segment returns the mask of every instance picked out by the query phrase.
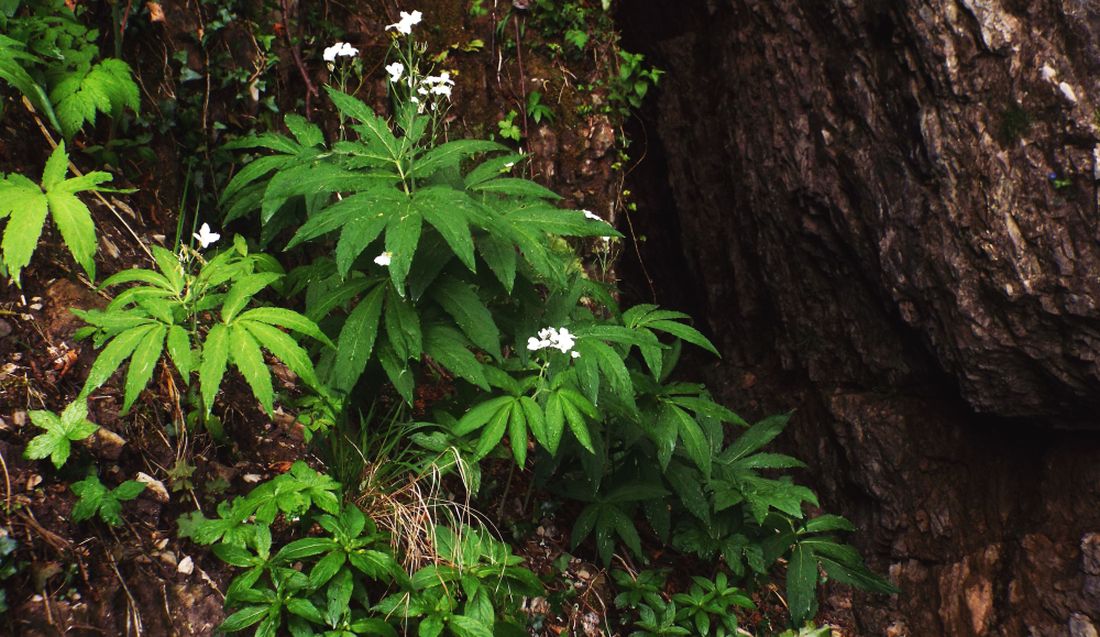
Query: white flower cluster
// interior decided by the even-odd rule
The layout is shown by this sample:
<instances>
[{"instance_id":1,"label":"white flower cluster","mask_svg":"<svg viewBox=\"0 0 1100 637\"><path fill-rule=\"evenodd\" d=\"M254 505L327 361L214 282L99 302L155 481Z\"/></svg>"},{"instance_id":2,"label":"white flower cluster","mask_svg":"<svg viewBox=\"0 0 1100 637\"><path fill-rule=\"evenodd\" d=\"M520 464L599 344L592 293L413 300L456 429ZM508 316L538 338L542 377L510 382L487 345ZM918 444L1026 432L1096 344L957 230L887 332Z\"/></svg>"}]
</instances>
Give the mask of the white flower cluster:
<instances>
[{"instance_id":1,"label":"white flower cluster","mask_svg":"<svg viewBox=\"0 0 1100 637\"><path fill-rule=\"evenodd\" d=\"M575 336L565 327L560 328L548 327L539 331L537 337L533 336L528 339L527 349L531 351L536 351L547 348L555 348L563 353L569 353L573 359L580 357L580 353L576 351L571 351L575 345Z\"/></svg>"},{"instance_id":2,"label":"white flower cluster","mask_svg":"<svg viewBox=\"0 0 1100 637\"><path fill-rule=\"evenodd\" d=\"M356 57L360 51L349 43L343 42L338 42L333 45L325 48L323 52L323 60L331 64L334 63L337 57Z\"/></svg>"},{"instance_id":3,"label":"white flower cluster","mask_svg":"<svg viewBox=\"0 0 1100 637\"><path fill-rule=\"evenodd\" d=\"M400 11L401 20L399 22L386 26L386 30L395 29L398 33L406 35L410 34L413 26L419 23L422 18L422 13L417 10L410 12Z\"/></svg>"}]
</instances>

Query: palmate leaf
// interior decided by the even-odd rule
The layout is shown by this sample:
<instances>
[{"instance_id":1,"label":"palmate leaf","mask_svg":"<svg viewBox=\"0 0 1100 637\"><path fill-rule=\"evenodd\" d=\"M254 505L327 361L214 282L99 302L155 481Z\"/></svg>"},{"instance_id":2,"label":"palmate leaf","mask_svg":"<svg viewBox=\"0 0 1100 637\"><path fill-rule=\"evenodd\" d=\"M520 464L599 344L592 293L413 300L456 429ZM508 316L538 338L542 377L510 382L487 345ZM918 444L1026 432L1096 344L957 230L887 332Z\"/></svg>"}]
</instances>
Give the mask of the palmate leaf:
<instances>
[{"instance_id":1,"label":"palmate leaf","mask_svg":"<svg viewBox=\"0 0 1100 637\"><path fill-rule=\"evenodd\" d=\"M137 113L140 109L140 97L130 66L118 59L108 58L94 65L85 73L72 73L60 81L50 92L50 97L64 136L69 140L87 123L94 124L97 112L112 116L127 108Z\"/></svg>"},{"instance_id":2,"label":"palmate leaf","mask_svg":"<svg viewBox=\"0 0 1100 637\"><path fill-rule=\"evenodd\" d=\"M202 355L199 367L199 380L204 412L209 415L226 369L229 355L229 328L221 322L213 326L207 334L202 347Z\"/></svg>"},{"instance_id":3,"label":"palmate leaf","mask_svg":"<svg viewBox=\"0 0 1100 637\"><path fill-rule=\"evenodd\" d=\"M33 410L29 412L32 423L46 431L30 441L24 454L27 459L39 459L49 456L56 469L60 469L68 459L71 449L71 442L85 439L98 429L98 425L87 420L87 404L85 400L78 399L68 405L59 417L51 412L42 410Z\"/></svg>"},{"instance_id":4,"label":"palmate leaf","mask_svg":"<svg viewBox=\"0 0 1100 637\"><path fill-rule=\"evenodd\" d=\"M230 360L246 380L255 396L269 415L273 414L274 389L272 385L270 372L265 363L259 344L244 325L232 325L229 329L229 338Z\"/></svg>"},{"instance_id":5,"label":"palmate leaf","mask_svg":"<svg viewBox=\"0 0 1100 637\"><path fill-rule=\"evenodd\" d=\"M508 148L496 142L485 140L476 140L469 139L446 142L429 150L414 160L409 176L416 179L423 179L429 177L441 168L458 165L462 160L477 154L492 152L508 152Z\"/></svg>"},{"instance_id":6,"label":"palmate leaf","mask_svg":"<svg viewBox=\"0 0 1100 637\"><path fill-rule=\"evenodd\" d=\"M167 330L165 324L154 324L147 332L135 348L131 357L125 388L124 404L120 414L125 415L142 390L144 390L152 376L153 370L161 355Z\"/></svg>"},{"instance_id":7,"label":"palmate leaf","mask_svg":"<svg viewBox=\"0 0 1100 637\"><path fill-rule=\"evenodd\" d=\"M95 275L94 253L97 245L94 222L86 205L75 196L80 192L99 189L99 185L111 179L108 173L96 172L65 180L69 158L62 142L51 154L44 169L41 186L20 175L13 174L0 181L0 218L8 217L2 244L4 262L13 279L19 284L21 270L28 265L42 231L48 210L61 233L63 240L77 262L93 280Z\"/></svg>"}]
</instances>

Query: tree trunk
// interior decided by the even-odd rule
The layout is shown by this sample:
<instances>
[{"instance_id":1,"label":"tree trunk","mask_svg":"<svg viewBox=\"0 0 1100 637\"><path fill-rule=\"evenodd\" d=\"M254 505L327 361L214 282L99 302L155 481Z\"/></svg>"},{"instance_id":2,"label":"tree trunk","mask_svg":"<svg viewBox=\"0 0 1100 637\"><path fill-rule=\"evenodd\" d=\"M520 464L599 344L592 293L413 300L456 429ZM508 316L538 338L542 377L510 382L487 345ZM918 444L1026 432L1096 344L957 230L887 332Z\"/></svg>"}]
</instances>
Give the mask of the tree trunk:
<instances>
[{"instance_id":1,"label":"tree trunk","mask_svg":"<svg viewBox=\"0 0 1100 637\"><path fill-rule=\"evenodd\" d=\"M849 515L863 529L856 539L875 565L888 572L904 592L891 599L856 595L853 610L863 635L1095 635L1100 616L1100 225L1100 5L1090 0L707 0L624 3L619 17L628 45L668 72L646 125L647 161L633 187L644 205L634 220L646 271L665 300L697 310L719 343L726 359L716 375L731 403L746 410L799 408L791 443L811 465L827 506Z\"/></svg>"}]
</instances>

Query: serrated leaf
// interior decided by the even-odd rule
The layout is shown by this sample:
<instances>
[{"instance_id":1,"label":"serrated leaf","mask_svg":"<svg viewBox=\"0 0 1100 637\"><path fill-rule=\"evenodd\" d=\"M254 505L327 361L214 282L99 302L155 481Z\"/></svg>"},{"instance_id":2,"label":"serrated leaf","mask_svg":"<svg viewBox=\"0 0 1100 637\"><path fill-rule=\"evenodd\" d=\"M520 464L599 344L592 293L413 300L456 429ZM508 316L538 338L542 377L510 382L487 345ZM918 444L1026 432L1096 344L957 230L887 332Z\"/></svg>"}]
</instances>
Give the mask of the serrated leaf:
<instances>
[{"instance_id":1,"label":"serrated leaf","mask_svg":"<svg viewBox=\"0 0 1100 637\"><path fill-rule=\"evenodd\" d=\"M179 372L185 383L187 383L190 373L193 369L191 343L189 334L180 325L173 325L168 328L167 339L167 346L169 354L174 364Z\"/></svg>"},{"instance_id":2,"label":"serrated leaf","mask_svg":"<svg viewBox=\"0 0 1100 637\"><path fill-rule=\"evenodd\" d=\"M76 261L94 282L95 270L94 256L97 246L95 227L89 210L85 204L73 194L51 191L46 195L51 215L61 234L64 242Z\"/></svg>"},{"instance_id":3,"label":"serrated leaf","mask_svg":"<svg viewBox=\"0 0 1100 637\"><path fill-rule=\"evenodd\" d=\"M334 387L346 392L352 389L365 369L372 353L377 335L381 313L385 286L379 285L360 301L348 316L337 340L337 349L332 371L332 382Z\"/></svg>"},{"instance_id":4,"label":"serrated leaf","mask_svg":"<svg viewBox=\"0 0 1100 637\"><path fill-rule=\"evenodd\" d=\"M396 294L391 288L387 293L385 304L385 327L389 341L398 358L403 362L409 358L419 359L423 346L419 315L412 303Z\"/></svg>"},{"instance_id":5,"label":"serrated leaf","mask_svg":"<svg viewBox=\"0 0 1100 637\"><path fill-rule=\"evenodd\" d=\"M459 332L450 328L439 326L433 326L425 331L424 338L424 349L431 357L457 376L462 378L484 390L489 391L488 382L482 369L482 365L466 346L465 340Z\"/></svg>"},{"instance_id":6,"label":"serrated leaf","mask_svg":"<svg viewBox=\"0 0 1100 637\"><path fill-rule=\"evenodd\" d=\"M487 234L477 239L478 251L490 269L510 295L512 291L516 274L516 249L513 243L494 234Z\"/></svg>"},{"instance_id":7,"label":"serrated leaf","mask_svg":"<svg viewBox=\"0 0 1100 637\"><path fill-rule=\"evenodd\" d=\"M792 621L795 625L799 625L812 618L816 604L816 590L818 578L817 563L811 551L800 544L796 544L793 548L788 564L786 583L787 587L787 602Z\"/></svg>"},{"instance_id":8,"label":"serrated leaf","mask_svg":"<svg viewBox=\"0 0 1100 637\"><path fill-rule=\"evenodd\" d=\"M252 298L256 294L282 277L282 273L270 272L261 272L240 277L233 285L223 301L221 312L222 319L226 324L230 323Z\"/></svg>"},{"instance_id":9,"label":"serrated leaf","mask_svg":"<svg viewBox=\"0 0 1100 637\"><path fill-rule=\"evenodd\" d=\"M678 435L688 456L703 473L704 477L710 477L712 464L711 447L700 425L685 411L673 405L667 404L662 408L668 410L673 420L676 424Z\"/></svg>"},{"instance_id":10,"label":"serrated leaf","mask_svg":"<svg viewBox=\"0 0 1100 637\"><path fill-rule=\"evenodd\" d=\"M229 330L227 326L219 323L214 325L208 333L202 347L202 356L199 368L199 380L204 409L206 414L210 413L223 376L226 369L229 352Z\"/></svg>"},{"instance_id":11,"label":"serrated leaf","mask_svg":"<svg viewBox=\"0 0 1100 637\"><path fill-rule=\"evenodd\" d=\"M166 333L166 325L154 325L145 335L135 348L132 355L126 381L123 407L120 414L124 415L128 413L130 408L141 392L147 385L151 377L156 364L160 359Z\"/></svg>"},{"instance_id":12,"label":"serrated leaf","mask_svg":"<svg viewBox=\"0 0 1100 637\"><path fill-rule=\"evenodd\" d=\"M781 433L789 421L790 414L783 414L766 418L754 425L744 432L729 446L721 453L720 460L724 463L733 463L758 450L770 442Z\"/></svg>"},{"instance_id":13,"label":"serrated leaf","mask_svg":"<svg viewBox=\"0 0 1100 637\"><path fill-rule=\"evenodd\" d=\"M321 386L308 353L290 336L284 332L268 324L256 321L238 319L237 324L246 328L256 340L260 344L283 363L309 386L315 388Z\"/></svg>"},{"instance_id":14,"label":"serrated leaf","mask_svg":"<svg viewBox=\"0 0 1100 637\"><path fill-rule=\"evenodd\" d=\"M311 337L330 347L335 347L334 343L323 333L314 321L295 311L279 307L261 307L250 309L239 315L238 320L256 321L282 327Z\"/></svg>"},{"instance_id":15,"label":"serrated leaf","mask_svg":"<svg viewBox=\"0 0 1100 637\"><path fill-rule=\"evenodd\" d=\"M486 425L502 410L509 410L514 400L511 396L500 396L480 403L467 411L452 428L452 433L457 436L464 436Z\"/></svg>"},{"instance_id":16,"label":"serrated leaf","mask_svg":"<svg viewBox=\"0 0 1100 637\"><path fill-rule=\"evenodd\" d=\"M307 147L318 146L323 145L324 139L322 131L317 125L310 122L303 117L294 113L288 114L284 117L284 123L287 128L301 145Z\"/></svg>"},{"instance_id":17,"label":"serrated leaf","mask_svg":"<svg viewBox=\"0 0 1100 637\"><path fill-rule=\"evenodd\" d=\"M229 343L230 359L249 385L253 393L268 415L272 415L274 395L270 372L265 363L259 344L247 330L246 326L234 325L229 327Z\"/></svg>"},{"instance_id":18,"label":"serrated leaf","mask_svg":"<svg viewBox=\"0 0 1100 637\"><path fill-rule=\"evenodd\" d=\"M485 181L467 186L472 191L498 194L513 197L556 200L561 199L559 195L535 182L526 179L502 177Z\"/></svg>"},{"instance_id":19,"label":"serrated leaf","mask_svg":"<svg viewBox=\"0 0 1100 637\"><path fill-rule=\"evenodd\" d=\"M430 176L440 169L449 166L456 166L465 158L481 153L497 151L506 152L508 148L498 143L486 140L465 139L448 142L436 146L415 160L410 171L410 176L416 179L423 179Z\"/></svg>"},{"instance_id":20,"label":"serrated leaf","mask_svg":"<svg viewBox=\"0 0 1100 637\"><path fill-rule=\"evenodd\" d=\"M391 260L388 267L391 279L398 292L403 295L405 280L408 275L421 236L422 216L409 205L405 205L398 213L388 218L385 236L385 250L389 253Z\"/></svg>"},{"instance_id":21,"label":"serrated leaf","mask_svg":"<svg viewBox=\"0 0 1100 637\"><path fill-rule=\"evenodd\" d=\"M157 327L156 323L149 322L121 332L110 341L99 354L88 373L81 395L86 396L104 384L121 365L123 361L131 355L145 336Z\"/></svg>"},{"instance_id":22,"label":"serrated leaf","mask_svg":"<svg viewBox=\"0 0 1100 637\"><path fill-rule=\"evenodd\" d=\"M4 264L13 280L20 285L20 271L28 265L42 231L48 208L47 197L36 184L18 174L12 174L0 183L0 212L9 218L4 230L2 246Z\"/></svg>"},{"instance_id":23,"label":"serrated leaf","mask_svg":"<svg viewBox=\"0 0 1100 637\"><path fill-rule=\"evenodd\" d=\"M431 288L431 296L455 321L470 340L477 346L496 358L500 358L500 335L491 313L478 296L472 287L460 280L452 277L443 277Z\"/></svg>"}]
</instances>

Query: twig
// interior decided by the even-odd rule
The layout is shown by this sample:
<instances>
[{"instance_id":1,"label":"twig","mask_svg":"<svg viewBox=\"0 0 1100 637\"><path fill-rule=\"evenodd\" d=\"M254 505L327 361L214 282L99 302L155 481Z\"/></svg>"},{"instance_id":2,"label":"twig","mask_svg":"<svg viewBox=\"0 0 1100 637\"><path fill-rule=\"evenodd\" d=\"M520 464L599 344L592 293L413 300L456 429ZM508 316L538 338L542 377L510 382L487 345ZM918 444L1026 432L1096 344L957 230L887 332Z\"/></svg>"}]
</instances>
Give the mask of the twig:
<instances>
[{"instance_id":1,"label":"twig","mask_svg":"<svg viewBox=\"0 0 1100 637\"><path fill-rule=\"evenodd\" d=\"M12 500L12 490L10 477L3 453L0 453L0 466L3 470L6 490L5 511L7 515L11 516Z\"/></svg>"},{"instance_id":2,"label":"twig","mask_svg":"<svg viewBox=\"0 0 1100 637\"><path fill-rule=\"evenodd\" d=\"M110 561L110 565L117 577L127 600L126 635L130 634L131 620L133 622L136 637L142 636L143 628L140 612L138 606L117 566L116 562L108 547L104 546L104 552Z\"/></svg>"},{"instance_id":3,"label":"twig","mask_svg":"<svg viewBox=\"0 0 1100 637\"><path fill-rule=\"evenodd\" d=\"M113 213L116 218L130 234L140 248L144 251L151 261L156 262L150 250L126 221L116 207L105 198L97 191L92 191L93 195ZM24 96L22 101L26 109L30 112L40 131L54 150L59 146L49 132L29 100ZM70 159L69 168L77 177L84 176L82 172Z\"/></svg>"},{"instance_id":4,"label":"twig","mask_svg":"<svg viewBox=\"0 0 1100 637\"><path fill-rule=\"evenodd\" d=\"M513 14L514 24L516 35L516 43L517 61L520 83L520 90L519 101L523 119L524 134L524 138L528 139L527 96L524 67L522 53L521 34L519 24L519 18L518 14Z\"/></svg>"},{"instance_id":5,"label":"twig","mask_svg":"<svg viewBox=\"0 0 1100 637\"><path fill-rule=\"evenodd\" d=\"M307 119L311 118L311 97L319 95L318 91L304 65L299 47L292 41L289 28L290 16L290 12L287 0L280 0L282 9L284 26L284 35L287 45L290 49L296 66L305 84L307 93L305 102Z\"/></svg>"}]
</instances>

